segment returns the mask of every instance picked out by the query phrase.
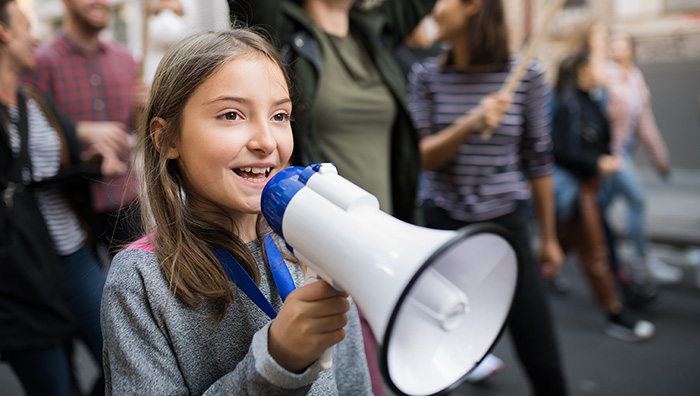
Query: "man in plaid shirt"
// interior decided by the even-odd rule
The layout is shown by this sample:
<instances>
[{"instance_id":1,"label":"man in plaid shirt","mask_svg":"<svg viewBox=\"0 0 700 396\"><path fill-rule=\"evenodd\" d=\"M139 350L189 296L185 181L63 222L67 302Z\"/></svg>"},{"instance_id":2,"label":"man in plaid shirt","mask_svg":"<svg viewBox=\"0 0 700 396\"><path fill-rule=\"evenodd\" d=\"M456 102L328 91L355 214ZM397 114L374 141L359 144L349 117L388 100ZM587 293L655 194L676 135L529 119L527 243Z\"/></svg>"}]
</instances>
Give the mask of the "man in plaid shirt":
<instances>
[{"instance_id":1,"label":"man in plaid shirt","mask_svg":"<svg viewBox=\"0 0 700 396\"><path fill-rule=\"evenodd\" d=\"M131 210L118 211L134 203L138 193L138 181L131 172L133 139L131 135L138 98L144 97L145 87L137 75L137 65L127 48L123 45L101 40L98 35L107 25L110 13L109 2L105 0L63 0L66 9L63 28L52 42L37 49L35 55L37 64L33 74L27 77L27 81L54 100L58 113L65 116L76 125L79 134L86 136L94 145L107 145L120 154L118 159L112 159L111 171L101 179L92 183L92 189L95 218L93 229L96 236L107 246L115 246L132 239L136 231L127 217Z\"/></svg>"}]
</instances>

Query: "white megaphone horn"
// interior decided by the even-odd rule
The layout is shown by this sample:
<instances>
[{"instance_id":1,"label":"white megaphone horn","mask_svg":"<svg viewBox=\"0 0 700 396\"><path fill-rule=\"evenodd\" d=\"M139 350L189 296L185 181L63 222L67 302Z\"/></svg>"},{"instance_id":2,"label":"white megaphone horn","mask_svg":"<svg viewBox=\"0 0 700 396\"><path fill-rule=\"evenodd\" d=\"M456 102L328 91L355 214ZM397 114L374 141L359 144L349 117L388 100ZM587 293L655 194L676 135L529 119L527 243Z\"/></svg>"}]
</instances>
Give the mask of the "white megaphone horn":
<instances>
[{"instance_id":1,"label":"white megaphone horn","mask_svg":"<svg viewBox=\"0 0 700 396\"><path fill-rule=\"evenodd\" d=\"M517 257L506 230L494 224L481 224L454 231L437 230L416 226L399 220L380 210L376 197L340 176L332 163L287 168L273 177L264 188L261 202L262 212L271 228L285 240L297 258L335 288L348 291L362 311L380 345L378 356L382 374L393 391L405 395L436 395L452 390L488 353L502 332L513 298L517 277Z\"/></svg>"}]
</instances>

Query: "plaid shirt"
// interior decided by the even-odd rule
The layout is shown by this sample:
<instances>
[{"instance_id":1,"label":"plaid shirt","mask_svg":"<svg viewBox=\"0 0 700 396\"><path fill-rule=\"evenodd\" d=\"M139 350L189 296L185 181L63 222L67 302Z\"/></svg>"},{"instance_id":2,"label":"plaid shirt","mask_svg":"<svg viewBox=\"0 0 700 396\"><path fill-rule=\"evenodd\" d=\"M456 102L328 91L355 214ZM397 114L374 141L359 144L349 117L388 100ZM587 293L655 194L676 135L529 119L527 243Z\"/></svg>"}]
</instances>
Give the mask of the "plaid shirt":
<instances>
[{"instance_id":1,"label":"plaid shirt","mask_svg":"<svg viewBox=\"0 0 700 396\"><path fill-rule=\"evenodd\" d=\"M135 110L133 94L136 72L136 62L123 44L101 42L98 50L94 53L86 53L61 33L49 44L41 47L35 52L36 66L31 75L26 76L26 81L54 100L58 113L67 117L74 124L80 121L119 121L131 129ZM94 182L92 187L95 211L99 213L115 210L120 207L122 200L125 205L132 203L136 198L138 191L138 181L131 173L131 158L123 158L129 161L129 168L126 174L115 178L105 178Z\"/></svg>"}]
</instances>

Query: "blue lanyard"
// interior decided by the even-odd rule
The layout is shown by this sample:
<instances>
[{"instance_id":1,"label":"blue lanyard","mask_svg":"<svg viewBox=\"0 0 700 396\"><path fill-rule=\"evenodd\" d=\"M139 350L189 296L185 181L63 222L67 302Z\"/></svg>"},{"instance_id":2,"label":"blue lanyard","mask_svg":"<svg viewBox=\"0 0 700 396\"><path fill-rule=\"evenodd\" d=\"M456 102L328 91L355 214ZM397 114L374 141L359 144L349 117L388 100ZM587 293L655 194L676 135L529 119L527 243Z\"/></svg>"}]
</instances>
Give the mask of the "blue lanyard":
<instances>
[{"instance_id":1,"label":"blue lanyard","mask_svg":"<svg viewBox=\"0 0 700 396\"><path fill-rule=\"evenodd\" d=\"M270 303L249 275L235 258L225 248L218 246L212 246L212 251L220 263L226 274L233 283L239 288L263 311L272 319L276 318L277 313ZM264 238L264 243L268 258L268 263L270 267L276 287L281 297L282 301L295 289L295 285L290 273L280 251L279 250L270 234L266 234Z\"/></svg>"}]
</instances>

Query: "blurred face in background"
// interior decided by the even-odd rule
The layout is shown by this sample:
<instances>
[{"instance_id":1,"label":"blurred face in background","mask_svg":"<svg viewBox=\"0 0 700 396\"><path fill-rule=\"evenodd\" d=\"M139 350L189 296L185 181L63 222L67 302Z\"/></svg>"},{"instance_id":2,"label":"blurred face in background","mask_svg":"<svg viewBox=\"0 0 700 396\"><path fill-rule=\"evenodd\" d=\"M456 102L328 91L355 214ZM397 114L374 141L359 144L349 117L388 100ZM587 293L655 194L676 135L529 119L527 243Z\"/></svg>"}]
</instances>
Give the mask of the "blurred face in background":
<instances>
[{"instance_id":1,"label":"blurred face in background","mask_svg":"<svg viewBox=\"0 0 700 396\"><path fill-rule=\"evenodd\" d=\"M622 35L613 37L610 43L610 53L611 57L615 62L619 63L623 63L632 62L634 57L632 45L630 37L625 36Z\"/></svg>"},{"instance_id":2,"label":"blurred face in background","mask_svg":"<svg viewBox=\"0 0 700 396\"><path fill-rule=\"evenodd\" d=\"M16 2L10 2L6 8L8 19L7 23L2 23L2 37L5 53L16 68L18 73L30 71L35 66L34 51L39 41L32 35L30 27L30 22L27 16L21 10Z\"/></svg>"},{"instance_id":3,"label":"blurred face in background","mask_svg":"<svg viewBox=\"0 0 700 396\"><path fill-rule=\"evenodd\" d=\"M590 29L588 40L589 40L589 45L593 56L603 56L607 53L608 43L608 30L605 24L601 23L595 23Z\"/></svg>"},{"instance_id":4,"label":"blurred face in background","mask_svg":"<svg viewBox=\"0 0 700 396\"><path fill-rule=\"evenodd\" d=\"M435 5L432 13L432 17L437 26L436 39L440 41L453 41L458 38L466 36L468 31L467 29L469 19L478 11L481 4L481 0L439 0Z\"/></svg>"},{"instance_id":5,"label":"blurred face in background","mask_svg":"<svg viewBox=\"0 0 700 396\"><path fill-rule=\"evenodd\" d=\"M110 8L109 0L63 0L68 16L75 24L79 25L82 29L87 31L98 32L105 28L109 22Z\"/></svg>"}]
</instances>

